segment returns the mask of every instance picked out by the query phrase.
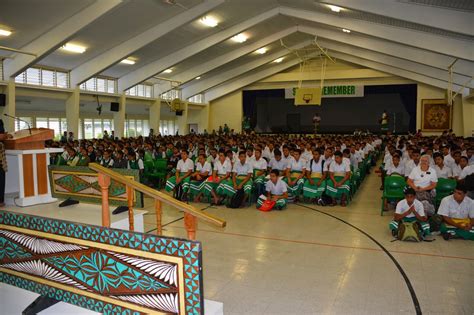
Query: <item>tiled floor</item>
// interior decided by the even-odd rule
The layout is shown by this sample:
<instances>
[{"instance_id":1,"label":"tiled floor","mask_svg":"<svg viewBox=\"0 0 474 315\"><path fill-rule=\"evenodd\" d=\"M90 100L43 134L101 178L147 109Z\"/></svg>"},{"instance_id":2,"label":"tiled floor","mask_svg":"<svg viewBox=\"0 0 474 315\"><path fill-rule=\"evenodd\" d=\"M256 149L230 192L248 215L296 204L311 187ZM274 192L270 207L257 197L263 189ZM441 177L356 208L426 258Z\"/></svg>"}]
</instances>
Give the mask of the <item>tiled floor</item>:
<instances>
[{"instance_id":1,"label":"tiled floor","mask_svg":"<svg viewBox=\"0 0 474 315\"><path fill-rule=\"evenodd\" d=\"M404 280L392 261L374 242L358 231L335 219L312 210L291 204L286 211L263 213L253 207L245 209L210 208L206 211L227 220L227 227L223 229L215 228L200 222L197 237L203 243L204 289L206 298L224 303L224 314L381 314L416 313L411 298ZM424 314L474 314L474 242L455 240L447 242L440 237L430 243L417 243L393 242L387 226L392 214L379 215L381 193L378 189L380 181L376 174L371 174L362 185L351 205L346 208L316 207L345 220L367 232L389 250L402 266L414 287ZM182 217L182 213L165 207L163 219L165 235L182 237L186 235L182 220L166 224ZM146 201L148 213L145 218L145 231L155 229L151 199ZM207 204L195 204L201 209Z\"/></svg>"},{"instance_id":2,"label":"tiled floor","mask_svg":"<svg viewBox=\"0 0 474 315\"><path fill-rule=\"evenodd\" d=\"M415 313L412 300L404 280L392 261L375 243L358 231L333 218L296 205L290 205L286 211L265 213L257 211L254 207L243 209L210 208L206 211L227 220L227 227L221 230L200 222L198 236L204 247L204 288L206 298L223 302L225 314L376 314ZM438 236L434 242L415 243L393 242L387 226L393 213L380 217L380 179L372 173L363 184L349 208L316 207L349 222L367 232L389 250L398 261L409 277L425 314L474 314L474 242L455 240L447 242ZM183 220L165 226L165 235L185 237ZM170 222L183 216L170 209L163 223ZM145 229L153 229L154 216L150 213L145 220ZM201 209L207 204L197 204Z\"/></svg>"}]
</instances>

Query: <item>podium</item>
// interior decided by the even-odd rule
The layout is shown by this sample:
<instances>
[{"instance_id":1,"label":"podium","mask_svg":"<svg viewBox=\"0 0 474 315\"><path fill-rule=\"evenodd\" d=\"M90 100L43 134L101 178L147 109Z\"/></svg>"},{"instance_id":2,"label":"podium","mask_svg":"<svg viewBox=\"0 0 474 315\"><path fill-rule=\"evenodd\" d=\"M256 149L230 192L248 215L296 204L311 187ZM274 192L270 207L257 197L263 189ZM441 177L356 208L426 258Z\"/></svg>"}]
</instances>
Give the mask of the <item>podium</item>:
<instances>
[{"instance_id":1,"label":"podium","mask_svg":"<svg viewBox=\"0 0 474 315\"><path fill-rule=\"evenodd\" d=\"M54 130L43 128L31 128L31 135L29 130L23 130L13 133L12 138L4 140L6 157L8 165L8 170L6 174L5 203L9 205L16 205L21 207L53 202L58 199L52 198L48 173L49 157L50 153L60 153L64 149L56 148L45 148L45 141L54 138Z\"/></svg>"}]
</instances>

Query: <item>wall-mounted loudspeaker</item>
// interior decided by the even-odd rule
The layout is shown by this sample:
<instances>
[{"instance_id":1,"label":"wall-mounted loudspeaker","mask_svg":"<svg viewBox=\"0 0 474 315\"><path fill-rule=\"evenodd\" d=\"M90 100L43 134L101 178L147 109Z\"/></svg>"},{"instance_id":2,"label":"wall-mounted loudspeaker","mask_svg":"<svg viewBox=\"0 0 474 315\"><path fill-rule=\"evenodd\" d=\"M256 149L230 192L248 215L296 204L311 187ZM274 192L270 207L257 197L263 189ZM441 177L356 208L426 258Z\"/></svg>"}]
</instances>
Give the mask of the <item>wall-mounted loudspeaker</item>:
<instances>
[{"instance_id":1,"label":"wall-mounted loudspeaker","mask_svg":"<svg viewBox=\"0 0 474 315\"><path fill-rule=\"evenodd\" d=\"M174 113L176 113L176 116L182 116L183 114L183 110L178 110Z\"/></svg>"},{"instance_id":2,"label":"wall-mounted loudspeaker","mask_svg":"<svg viewBox=\"0 0 474 315\"><path fill-rule=\"evenodd\" d=\"M110 111L115 112L119 112L119 103L117 102L111 102L110 107Z\"/></svg>"},{"instance_id":3,"label":"wall-mounted loudspeaker","mask_svg":"<svg viewBox=\"0 0 474 315\"><path fill-rule=\"evenodd\" d=\"M5 105L6 107L6 94L0 94L0 106L4 107Z\"/></svg>"}]
</instances>

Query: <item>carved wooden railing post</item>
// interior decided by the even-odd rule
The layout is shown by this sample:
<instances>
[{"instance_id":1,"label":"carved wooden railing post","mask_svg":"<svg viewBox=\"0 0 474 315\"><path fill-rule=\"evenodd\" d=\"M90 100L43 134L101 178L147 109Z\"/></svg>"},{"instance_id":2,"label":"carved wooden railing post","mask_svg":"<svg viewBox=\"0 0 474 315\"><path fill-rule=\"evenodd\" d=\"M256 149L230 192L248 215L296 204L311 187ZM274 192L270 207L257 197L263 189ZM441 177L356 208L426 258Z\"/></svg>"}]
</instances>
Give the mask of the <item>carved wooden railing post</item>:
<instances>
[{"instance_id":1,"label":"carved wooden railing post","mask_svg":"<svg viewBox=\"0 0 474 315\"><path fill-rule=\"evenodd\" d=\"M110 221L109 200L109 195L110 177L107 176L99 172L98 177L98 181L100 188L101 186L102 198L102 226L106 227L110 227L111 222Z\"/></svg>"},{"instance_id":2,"label":"carved wooden railing post","mask_svg":"<svg viewBox=\"0 0 474 315\"><path fill-rule=\"evenodd\" d=\"M161 201L157 199L155 199L155 209L156 215L157 231L157 235L162 235L162 216Z\"/></svg>"},{"instance_id":3,"label":"carved wooden railing post","mask_svg":"<svg viewBox=\"0 0 474 315\"><path fill-rule=\"evenodd\" d=\"M197 239L196 238L197 220L197 218L191 214L187 213L185 213L184 216L184 224L187 231L187 235L188 239L193 240Z\"/></svg>"},{"instance_id":4,"label":"carved wooden railing post","mask_svg":"<svg viewBox=\"0 0 474 315\"><path fill-rule=\"evenodd\" d=\"M133 204L134 200L133 195L133 189L129 186L127 184L126 188L128 205L129 224L129 229L130 231L134 231L134 221Z\"/></svg>"}]
</instances>

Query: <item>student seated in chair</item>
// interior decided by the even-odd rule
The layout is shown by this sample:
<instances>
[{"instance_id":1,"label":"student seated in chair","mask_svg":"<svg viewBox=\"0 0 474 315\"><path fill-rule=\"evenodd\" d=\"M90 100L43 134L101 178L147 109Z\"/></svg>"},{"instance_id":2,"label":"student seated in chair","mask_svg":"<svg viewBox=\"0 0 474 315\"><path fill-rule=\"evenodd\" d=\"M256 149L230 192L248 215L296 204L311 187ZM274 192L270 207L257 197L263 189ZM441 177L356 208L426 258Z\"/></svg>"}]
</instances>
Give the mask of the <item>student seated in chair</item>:
<instances>
[{"instance_id":1,"label":"student seated in chair","mask_svg":"<svg viewBox=\"0 0 474 315\"><path fill-rule=\"evenodd\" d=\"M444 222L443 223L440 230L445 240L448 240L454 238L460 238L468 240L474 240L474 201L466 195L467 189L463 183L458 183L458 184L453 194L442 199L440 206L437 213L442 216Z\"/></svg>"},{"instance_id":2,"label":"student seated in chair","mask_svg":"<svg viewBox=\"0 0 474 315\"><path fill-rule=\"evenodd\" d=\"M188 158L188 150L181 150L181 158L177 163L175 176L171 177L167 180L165 190L169 192L173 191L177 185L181 184L182 186L183 193L187 193L189 189L191 176L194 170L194 164L192 160Z\"/></svg>"},{"instance_id":3,"label":"student seated in chair","mask_svg":"<svg viewBox=\"0 0 474 315\"><path fill-rule=\"evenodd\" d=\"M218 158L215 160L213 170L212 180L206 180L204 187L204 195L207 197L213 196L214 204L220 204L221 200L216 194L216 190L222 181L227 180L230 176L232 170L232 166L230 161L226 158L224 149L219 150Z\"/></svg>"},{"instance_id":4,"label":"student seated in chair","mask_svg":"<svg viewBox=\"0 0 474 315\"><path fill-rule=\"evenodd\" d=\"M195 197L195 202L200 202L203 193L205 182L208 177L212 172L212 167L210 163L206 161L206 157L204 153L200 153L197 160L195 164L195 172L191 175L190 190L191 195Z\"/></svg>"},{"instance_id":5,"label":"student seated in chair","mask_svg":"<svg viewBox=\"0 0 474 315\"><path fill-rule=\"evenodd\" d=\"M332 161L329 167L329 179L327 182L326 194L332 198L332 206L336 206L338 200L339 198L341 206L345 207L348 198L350 193L350 189L349 182L351 173L349 165L343 161L342 153L339 151L334 152L334 161Z\"/></svg>"},{"instance_id":6,"label":"student seated in chair","mask_svg":"<svg viewBox=\"0 0 474 315\"><path fill-rule=\"evenodd\" d=\"M326 183L324 170L324 165L325 161L321 157L320 151L314 147L312 150L312 159L308 161L306 169L306 178L303 188L303 197L308 198L313 202L318 202L318 204L322 205L321 198L326 189Z\"/></svg>"},{"instance_id":7,"label":"student seated in chair","mask_svg":"<svg viewBox=\"0 0 474 315\"><path fill-rule=\"evenodd\" d=\"M134 151L130 150L128 154L128 160L127 169L138 169L140 174L140 178L143 173L144 169L144 165L143 160L139 159L137 159L137 155Z\"/></svg>"},{"instance_id":8,"label":"student seated in chair","mask_svg":"<svg viewBox=\"0 0 474 315\"><path fill-rule=\"evenodd\" d=\"M287 186L285 182L279 177L279 171L275 169L270 172L270 180L266 184L265 191L266 189L266 195L260 195L257 201L257 208L261 207L265 200L271 200L276 202L275 209L280 210L284 209L286 206L288 197Z\"/></svg>"},{"instance_id":9,"label":"student seated in chair","mask_svg":"<svg viewBox=\"0 0 474 315\"><path fill-rule=\"evenodd\" d=\"M288 190L291 196L295 198L295 201L301 194L304 183L304 178L306 171L306 163L301 157L301 150L295 148L293 158L288 160L289 162L287 166L287 170L286 177L284 180L288 186Z\"/></svg>"},{"instance_id":10,"label":"student seated in chair","mask_svg":"<svg viewBox=\"0 0 474 315\"><path fill-rule=\"evenodd\" d=\"M244 189L245 194L245 198L244 200L248 198L251 192L253 184L252 179L253 170L251 162L246 162L246 151L240 151L238 161L234 164L232 172L231 178L221 182L216 190L217 194L222 198L228 198L229 201L235 194L237 190Z\"/></svg>"},{"instance_id":11,"label":"student seated in chair","mask_svg":"<svg viewBox=\"0 0 474 315\"><path fill-rule=\"evenodd\" d=\"M267 162L262 156L262 151L260 148L256 148L254 153L255 157L255 158L252 163L252 166L254 174L253 181L256 186L260 185L264 185L265 181L266 171L268 166Z\"/></svg>"},{"instance_id":12,"label":"student seated in chair","mask_svg":"<svg viewBox=\"0 0 474 315\"><path fill-rule=\"evenodd\" d=\"M398 231L399 224L403 222L418 222L425 236L430 234L430 226L427 221L427 217L424 211L424 208L422 203L416 199L416 193L414 189L408 186L404 190L405 199L398 202L396 208L393 220L389 223L389 227L392 232L393 237L397 235Z\"/></svg>"}]
</instances>

